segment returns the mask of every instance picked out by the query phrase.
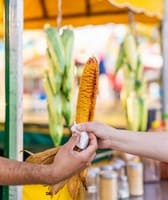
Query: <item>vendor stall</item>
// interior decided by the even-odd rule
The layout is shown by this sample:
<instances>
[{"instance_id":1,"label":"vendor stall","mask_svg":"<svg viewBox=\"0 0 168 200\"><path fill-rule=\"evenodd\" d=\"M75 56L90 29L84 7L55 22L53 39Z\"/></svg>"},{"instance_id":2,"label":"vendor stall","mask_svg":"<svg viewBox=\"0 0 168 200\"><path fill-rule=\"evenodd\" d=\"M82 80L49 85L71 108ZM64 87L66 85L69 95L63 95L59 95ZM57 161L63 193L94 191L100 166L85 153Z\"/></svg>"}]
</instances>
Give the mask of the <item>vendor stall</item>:
<instances>
[{"instance_id":1,"label":"vendor stall","mask_svg":"<svg viewBox=\"0 0 168 200\"><path fill-rule=\"evenodd\" d=\"M163 17L163 2L158 0L156 4L153 3L152 7L147 4L143 5L142 0L140 5L131 5L132 1L128 4L123 1L87 1L73 2L75 6L73 7L69 5L70 1L62 1L62 15L55 14L57 9L58 11L57 4L53 1L34 1L32 2L27 0L24 4L25 10L25 18L23 16L23 1L12 0L10 1L6 1L4 6L2 0L0 2L0 7L5 6L5 53L6 99L6 111L5 126L6 146L5 148L6 154L9 158L21 160L23 155L19 152L23 149L23 135L22 104L23 85L22 66L22 43L23 19L24 18L25 24L25 28L32 29L32 28L37 29L44 27L44 23L49 23L52 25L56 26L56 18L62 17L62 22L57 25L71 24L75 26L79 26L88 24L101 24L109 22L120 23L127 23L129 20L128 13L131 9L134 13L134 20L147 23L161 23L162 18L164 17L163 26L163 38L167 33L167 14ZM20 189L20 187L10 187L4 189L4 199L9 199L13 200L18 199L22 199ZM165 63L164 70L163 85L166 86L167 75L166 70L167 61L166 54L168 43L164 41L163 45L164 65ZM164 91L163 111L167 118L167 102L166 104L167 93ZM3 34L2 17L1 8L0 13L0 28L1 35Z\"/></svg>"},{"instance_id":2,"label":"vendor stall","mask_svg":"<svg viewBox=\"0 0 168 200\"><path fill-rule=\"evenodd\" d=\"M163 1L156 1L152 4L148 1L130 1L126 0L122 1L112 0L106 1L108 0L99 1L95 0L91 0L87 1L83 0L79 2L77 0L73 1L73 8L70 1L64 0L62 3L62 25L72 24L74 26L82 26L88 24L103 24L111 22L118 23L128 23L128 12L130 9L135 12L135 17L136 21L139 21L145 23L158 23L162 19L163 13ZM39 29L43 28L44 24L48 23L55 26L56 24L57 9L58 9L56 1L49 0L51 1L36 0L32 2L31 0L24 0L24 27L30 29ZM2 10L0 10L0 20L1 34L2 32ZM3 0L0 0L0 7L3 7Z\"/></svg>"}]
</instances>

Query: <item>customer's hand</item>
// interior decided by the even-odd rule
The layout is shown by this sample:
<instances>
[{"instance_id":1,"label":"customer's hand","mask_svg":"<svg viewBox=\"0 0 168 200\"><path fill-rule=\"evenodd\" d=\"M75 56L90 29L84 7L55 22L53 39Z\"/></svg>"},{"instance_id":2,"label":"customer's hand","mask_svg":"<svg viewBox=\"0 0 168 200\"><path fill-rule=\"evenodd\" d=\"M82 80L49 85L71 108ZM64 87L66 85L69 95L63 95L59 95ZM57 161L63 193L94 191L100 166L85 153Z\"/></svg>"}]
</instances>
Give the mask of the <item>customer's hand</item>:
<instances>
[{"instance_id":1,"label":"customer's hand","mask_svg":"<svg viewBox=\"0 0 168 200\"><path fill-rule=\"evenodd\" d=\"M55 176L58 182L58 179L63 180L84 169L89 165L94 158L96 154L97 146L97 141L96 137L92 134L89 134L89 140L90 138L89 144L87 148L79 152L75 150L74 149L74 148L77 144L79 141L79 135L77 134L73 134L69 141L66 144L62 146L58 152L55 157L54 162L52 165L53 169L53 174L54 172L54 167L55 169L55 174L53 177Z\"/></svg>"},{"instance_id":2,"label":"customer's hand","mask_svg":"<svg viewBox=\"0 0 168 200\"><path fill-rule=\"evenodd\" d=\"M79 124L78 123L77 128L80 132L81 131L85 131L89 133L93 133L98 139L98 147L101 148L110 148L111 140L112 133L117 132L117 129L111 127L98 122L89 122L85 123Z\"/></svg>"}]
</instances>

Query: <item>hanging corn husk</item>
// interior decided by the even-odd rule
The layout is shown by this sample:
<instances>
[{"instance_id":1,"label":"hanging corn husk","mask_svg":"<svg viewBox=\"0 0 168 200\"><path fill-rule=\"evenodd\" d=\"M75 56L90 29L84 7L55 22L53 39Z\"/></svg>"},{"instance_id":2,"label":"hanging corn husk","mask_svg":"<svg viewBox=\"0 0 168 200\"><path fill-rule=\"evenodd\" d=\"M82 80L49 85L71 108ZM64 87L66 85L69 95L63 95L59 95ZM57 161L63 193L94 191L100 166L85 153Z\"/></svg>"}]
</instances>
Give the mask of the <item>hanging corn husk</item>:
<instances>
[{"instance_id":1,"label":"hanging corn husk","mask_svg":"<svg viewBox=\"0 0 168 200\"><path fill-rule=\"evenodd\" d=\"M140 56L138 52L137 43L133 34L129 33L125 36L124 40L120 46L119 54L116 63L114 73L115 71L115 75L120 69L123 69L124 81L123 88L122 88L120 96L122 105L125 110L127 123L127 128L131 130L138 131L145 131L147 127L148 113L147 103L145 97L145 93L146 83L143 77L143 66L141 62Z\"/></svg>"},{"instance_id":2,"label":"hanging corn husk","mask_svg":"<svg viewBox=\"0 0 168 200\"><path fill-rule=\"evenodd\" d=\"M59 146L63 135L63 129L64 125L66 126L70 126L72 119L72 103L71 99L74 74L73 52L74 38L74 33L72 28L68 27L60 29L53 28L49 26L46 26L45 31L46 38L48 47L46 52L48 63L48 68L45 74L44 83L44 87L47 94L48 109L49 127L50 133L55 146Z\"/></svg>"}]
</instances>

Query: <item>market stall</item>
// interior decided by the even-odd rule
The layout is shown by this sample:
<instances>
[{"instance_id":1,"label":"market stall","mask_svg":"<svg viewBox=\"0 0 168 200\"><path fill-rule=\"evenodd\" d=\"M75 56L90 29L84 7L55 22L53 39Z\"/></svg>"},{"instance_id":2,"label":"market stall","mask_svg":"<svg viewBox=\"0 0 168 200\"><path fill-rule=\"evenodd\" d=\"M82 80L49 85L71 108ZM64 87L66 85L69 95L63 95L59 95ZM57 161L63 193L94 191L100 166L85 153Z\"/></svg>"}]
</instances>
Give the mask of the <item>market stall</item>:
<instances>
[{"instance_id":1,"label":"market stall","mask_svg":"<svg viewBox=\"0 0 168 200\"><path fill-rule=\"evenodd\" d=\"M22 123L21 119L22 111L18 108L21 107L22 92L22 86L23 88L21 77L18 73L22 73L22 69L21 62L22 64L21 51L21 45L20 40L22 33L22 21L23 17L21 12L22 6L20 0L18 7L14 5L16 2L9 1L9 6L6 2L6 25L5 23L6 29L6 82L7 85L6 90L6 98L10 106L10 101L15 102L15 105L7 107L6 114L6 122L10 122L6 126L6 130L8 133L8 139L7 146L10 146L8 154L9 158L17 158L18 152L23 147L20 141L22 139ZM111 2L116 6L111 6L110 2L100 1L95 7L95 2L91 1L87 1L87 4L77 3L74 5L80 5L82 11L78 8L72 12L67 9L72 7L70 6L64 5L64 1L62 5L63 9L62 21L62 25L64 24L83 25L88 23L88 19L90 24L105 23L108 21L112 22L123 23L128 22L128 11L134 7L132 6L118 6L123 8L117 9L117 3ZM45 22L49 22L51 24L56 24L55 5L53 1L47 1L46 5L44 1L38 1L31 4L27 1L25 1L25 28L41 28ZM161 4L157 5L153 9L157 8L157 12L152 14L150 13L153 11L145 12L143 13L143 9L138 10L137 14L135 14L135 21L139 20L143 22L154 23L160 21L162 17L162 9L160 9ZM13 25L11 29L10 27L11 23L9 19L14 16L10 13L11 9L16 16L15 20L13 17ZM15 189L11 188L13 194L12 199L19 198ZM18 145L11 147L10 142L12 141L19 139ZM32 12L30 12L30 5L33 5ZM36 14L36 16L30 16L30 13ZM11 135L11 130L15 132L15 134ZM15 67L11 68L11 62ZM9 95L11 95L11 91L13 91L13 97ZM10 51L13 47L15 51ZM34 11L35 8L39 13ZM27 9L29 11L26 16ZM14 112L15 108L18 112ZM6 194L10 194L8 190ZM14 83L19 82L19 85ZM143 14L149 15L149 17ZM19 45L16 45L16 41ZM13 72L13 78L11 75ZM28 5L29 9L26 8ZM115 13L112 17L110 16ZM11 39L13 38L15 42ZM20 29L17 28L20 26Z\"/></svg>"},{"instance_id":2,"label":"market stall","mask_svg":"<svg viewBox=\"0 0 168 200\"><path fill-rule=\"evenodd\" d=\"M162 11L163 7L163 1L157 1L151 5L150 2L144 1L138 1L138 3L135 1L101 1L93 0L85 1L83 0L79 3L77 0L73 1L73 8L70 1L64 0L62 3L62 25L72 24L74 26L82 26L88 24L103 24L111 22L118 23L128 23L128 13L129 9L135 11L135 17L136 21L139 21L145 23L158 23L162 19L163 13ZM49 1L38 0L31 2L31 0L24 0L24 27L30 29L39 29L43 28L44 24L48 23L55 26L56 22L57 12L58 6L56 2L51 0ZM2 25L3 10L1 9L0 12L0 20L1 34L3 30ZM1 0L0 5L1 8L3 7L3 1Z\"/></svg>"}]
</instances>

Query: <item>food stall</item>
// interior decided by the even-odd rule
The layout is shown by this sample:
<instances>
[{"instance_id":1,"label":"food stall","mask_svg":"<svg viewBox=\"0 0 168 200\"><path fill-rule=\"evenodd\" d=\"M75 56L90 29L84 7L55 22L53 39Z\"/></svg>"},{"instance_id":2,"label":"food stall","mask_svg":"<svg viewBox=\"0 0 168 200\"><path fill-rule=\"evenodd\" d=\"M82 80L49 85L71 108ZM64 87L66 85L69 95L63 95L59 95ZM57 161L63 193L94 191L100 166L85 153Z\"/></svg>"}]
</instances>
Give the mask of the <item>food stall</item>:
<instances>
[{"instance_id":1,"label":"food stall","mask_svg":"<svg viewBox=\"0 0 168 200\"><path fill-rule=\"evenodd\" d=\"M21 11L23 6L20 1L16 6L15 2L9 1L9 6L7 2L6 5L6 51L6 85L6 99L9 100L9 106L11 100L16 103L13 108L11 107L7 108L6 113L6 121L10 124L6 124L5 131L8 132L8 142L6 143L8 148L8 152L7 153L10 158L17 158L18 150L17 148L22 149L22 145L21 143L23 135L21 133L23 132L22 119L22 110L20 109L21 105L22 91L23 84L14 84L17 82L22 83L22 76L18 73L22 73L22 65L21 67L22 60L20 52L22 44L20 39L22 34L22 24L23 16L21 16ZM89 17L90 23L94 24L92 22L93 18L91 13L93 10L93 16L95 17L95 24L101 23L105 23L107 19L114 22L118 22L122 23L128 21L128 7L121 8L121 14L117 15L117 3L113 2L115 6L109 6L109 2L105 2L105 6L102 6L103 1L101 1L97 8L92 1L88 2L86 16L83 17L84 13L79 13L76 15L70 14L66 16L66 9L65 10L65 17L63 13L62 25L65 24L81 25L86 24ZM32 17L27 16L27 20L25 20L25 27L33 28L41 28L44 24L44 20L48 21L51 25L53 23L55 26L56 22L55 17L52 10L48 13L45 6L44 1L38 1L33 3L35 9L36 9L40 12L29 11L29 13L36 13L36 21ZM136 20L141 20L146 23L147 21L151 23L160 21L162 15L153 15L153 17L146 17L146 15L138 13L134 15ZM11 14L16 14L16 22L13 18L13 23L12 30L10 30L10 21L8 17L14 16ZM10 188L14 195L12 199L16 198L17 190ZM15 43L9 43L9 37L15 37L15 42L11 39ZM11 45L16 47L14 51L10 52L10 54L7 53L11 48ZM19 141L14 142L19 145L13 146L13 147L9 145L13 143L14 139ZM113 18L106 13L116 13ZM11 63L17 68L11 68L9 63ZM71 6L63 6L63 11L65 7L66 8L71 8ZM105 9L99 13L97 9L101 9ZM25 6L31 5L25 1ZM16 134L11 134L11 128L15 133ZM85 8L81 2L80 7ZM41 17L40 24L37 20ZM56 10L54 6L51 6L52 9ZM37 9L38 6L41 6L41 9ZM84 24L77 24L77 21L81 23ZM11 73L15 78L12 79ZM16 114L15 109L19 111ZM14 12L9 15L10 11ZM13 97L9 96L13 93ZM78 6L78 3L74 4ZM91 5L93 7L91 10ZM126 16L125 18L121 16ZM51 16L48 14L51 13ZM73 18L74 24L72 21ZM20 26L20 29L17 28ZM158 4L156 7L158 8ZM105 21L101 21L101 19ZM15 89L15 85L17 86Z\"/></svg>"}]
</instances>

